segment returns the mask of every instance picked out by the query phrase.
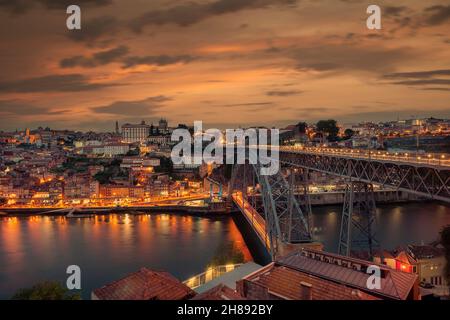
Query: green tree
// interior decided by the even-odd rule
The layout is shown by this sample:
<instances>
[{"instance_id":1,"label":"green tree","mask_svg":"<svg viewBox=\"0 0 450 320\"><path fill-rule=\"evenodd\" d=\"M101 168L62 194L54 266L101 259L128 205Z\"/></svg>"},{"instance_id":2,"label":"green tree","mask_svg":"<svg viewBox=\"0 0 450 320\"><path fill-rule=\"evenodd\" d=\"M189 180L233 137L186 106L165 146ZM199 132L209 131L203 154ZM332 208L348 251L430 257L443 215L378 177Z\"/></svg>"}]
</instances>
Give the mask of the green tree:
<instances>
[{"instance_id":1,"label":"green tree","mask_svg":"<svg viewBox=\"0 0 450 320\"><path fill-rule=\"evenodd\" d=\"M317 130L318 131L322 133L327 135L328 142L329 141L335 141L337 140L337 136L339 132L339 129L337 125L337 121L335 120L329 119L331 120L321 120L316 124Z\"/></svg>"},{"instance_id":2,"label":"green tree","mask_svg":"<svg viewBox=\"0 0 450 320\"><path fill-rule=\"evenodd\" d=\"M30 288L21 289L17 292L14 295L11 299L14 300L82 300L79 294L70 293L68 289L62 286L59 282L51 281L46 281L37 284Z\"/></svg>"},{"instance_id":3,"label":"green tree","mask_svg":"<svg viewBox=\"0 0 450 320\"><path fill-rule=\"evenodd\" d=\"M344 133L345 139L349 139L353 137L355 135L355 131L351 129L346 129Z\"/></svg>"},{"instance_id":4,"label":"green tree","mask_svg":"<svg viewBox=\"0 0 450 320\"><path fill-rule=\"evenodd\" d=\"M171 159L166 157L160 157L160 166L156 167L155 170L156 173L168 173L170 176L173 172L173 163Z\"/></svg>"},{"instance_id":5,"label":"green tree","mask_svg":"<svg viewBox=\"0 0 450 320\"><path fill-rule=\"evenodd\" d=\"M444 228L443 229L440 234L441 236L441 243L442 245L445 249L446 265L445 270L445 275L447 282L447 283L450 287L450 225L449 225Z\"/></svg>"},{"instance_id":6,"label":"green tree","mask_svg":"<svg viewBox=\"0 0 450 320\"><path fill-rule=\"evenodd\" d=\"M301 134L305 134L308 127L308 124L305 122L299 122L296 126L296 128L297 132Z\"/></svg>"},{"instance_id":7,"label":"green tree","mask_svg":"<svg viewBox=\"0 0 450 320\"><path fill-rule=\"evenodd\" d=\"M235 244L232 240L219 246L212 260L209 265L211 267L229 264L238 264L244 262L244 255Z\"/></svg>"}]
</instances>

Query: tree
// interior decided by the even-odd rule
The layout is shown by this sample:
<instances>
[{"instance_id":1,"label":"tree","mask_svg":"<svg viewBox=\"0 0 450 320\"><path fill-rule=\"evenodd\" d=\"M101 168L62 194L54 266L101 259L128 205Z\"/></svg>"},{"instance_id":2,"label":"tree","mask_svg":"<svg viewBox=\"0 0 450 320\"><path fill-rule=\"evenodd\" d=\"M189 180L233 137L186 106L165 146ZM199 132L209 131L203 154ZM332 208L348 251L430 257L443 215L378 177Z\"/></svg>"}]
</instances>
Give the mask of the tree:
<instances>
[{"instance_id":1,"label":"tree","mask_svg":"<svg viewBox=\"0 0 450 320\"><path fill-rule=\"evenodd\" d=\"M447 283L450 287L450 225L449 225L444 228L443 229L440 234L441 236L441 243L442 245L445 249L446 265L445 270L445 275L447 282Z\"/></svg>"},{"instance_id":2,"label":"tree","mask_svg":"<svg viewBox=\"0 0 450 320\"><path fill-rule=\"evenodd\" d=\"M328 137L326 138L330 141L335 141L337 140L337 136L339 132L339 129L337 125L337 120L333 120L329 119L331 120L321 120L316 124L317 130L318 131L322 133L325 133Z\"/></svg>"},{"instance_id":3,"label":"tree","mask_svg":"<svg viewBox=\"0 0 450 320\"><path fill-rule=\"evenodd\" d=\"M353 137L355 135L355 131L351 129L346 129L344 133L345 139L349 139Z\"/></svg>"},{"instance_id":4,"label":"tree","mask_svg":"<svg viewBox=\"0 0 450 320\"><path fill-rule=\"evenodd\" d=\"M62 286L59 282L50 281L46 281L37 284L30 288L21 289L10 299L15 300L81 300L80 294L74 294L70 293L68 289Z\"/></svg>"},{"instance_id":5,"label":"tree","mask_svg":"<svg viewBox=\"0 0 450 320\"><path fill-rule=\"evenodd\" d=\"M160 166L156 167L155 170L156 173L168 173L170 176L173 172L173 163L171 159L166 157L160 157Z\"/></svg>"},{"instance_id":6,"label":"tree","mask_svg":"<svg viewBox=\"0 0 450 320\"><path fill-rule=\"evenodd\" d=\"M227 241L229 242L222 243L217 249L213 258L209 264L212 267L229 264L236 264L243 263L245 259L242 252L233 241Z\"/></svg>"},{"instance_id":7,"label":"tree","mask_svg":"<svg viewBox=\"0 0 450 320\"><path fill-rule=\"evenodd\" d=\"M296 131L300 134L305 134L308 126L309 125L305 122L299 122L296 126Z\"/></svg>"}]
</instances>

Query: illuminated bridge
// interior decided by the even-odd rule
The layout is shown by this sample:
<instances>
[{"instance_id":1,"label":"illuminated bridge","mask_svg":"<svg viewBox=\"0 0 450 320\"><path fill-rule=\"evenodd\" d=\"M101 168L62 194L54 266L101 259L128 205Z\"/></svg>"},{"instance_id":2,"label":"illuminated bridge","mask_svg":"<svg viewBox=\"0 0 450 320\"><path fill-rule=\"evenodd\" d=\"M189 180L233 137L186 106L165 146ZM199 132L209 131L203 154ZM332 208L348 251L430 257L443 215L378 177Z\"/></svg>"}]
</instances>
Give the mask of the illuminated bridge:
<instances>
[{"instance_id":1,"label":"illuminated bridge","mask_svg":"<svg viewBox=\"0 0 450 320\"><path fill-rule=\"evenodd\" d=\"M308 190L309 172L315 171L343 178L347 182L343 208L340 234L339 253L350 256L354 251L366 251L371 257L377 244L373 228L376 206L373 193L373 185L379 185L406 192L425 198L450 203L450 159L445 155L427 154L390 153L378 151L324 148L279 147L280 172L272 176L260 175L260 165L234 165L228 193L229 197L243 214L273 258L299 246L316 245L312 236L311 213Z\"/></svg>"}]
</instances>

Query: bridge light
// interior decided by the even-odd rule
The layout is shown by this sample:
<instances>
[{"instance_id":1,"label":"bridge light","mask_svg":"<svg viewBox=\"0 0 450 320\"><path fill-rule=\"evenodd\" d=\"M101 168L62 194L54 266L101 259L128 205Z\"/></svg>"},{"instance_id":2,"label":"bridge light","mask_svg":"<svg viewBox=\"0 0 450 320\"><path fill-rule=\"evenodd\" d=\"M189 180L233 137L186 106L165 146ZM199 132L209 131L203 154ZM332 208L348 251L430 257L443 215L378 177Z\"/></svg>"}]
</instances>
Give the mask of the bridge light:
<instances>
[{"instance_id":1,"label":"bridge light","mask_svg":"<svg viewBox=\"0 0 450 320\"><path fill-rule=\"evenodd\" d=\"M445 155L442 155L441 158L444 159L445 159Z\"/></svg>"}]
</instances>

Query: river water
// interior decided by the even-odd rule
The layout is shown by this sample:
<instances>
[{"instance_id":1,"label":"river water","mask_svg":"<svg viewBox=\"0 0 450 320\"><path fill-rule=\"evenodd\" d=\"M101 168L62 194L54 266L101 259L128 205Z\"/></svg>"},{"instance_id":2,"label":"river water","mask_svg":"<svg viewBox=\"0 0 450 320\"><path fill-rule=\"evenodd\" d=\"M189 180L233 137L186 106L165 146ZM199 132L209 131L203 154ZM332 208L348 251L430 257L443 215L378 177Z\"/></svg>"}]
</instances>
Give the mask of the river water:
<instances>
[{"instance_id":1,"label":"river water","mask_svg":"<svg viewBox=\"0 0 450 320\"><path fill-rule=\"evenodd\" d=\"M253 259L237 226L231 217L212 218L195 216L162 214L140 215L112 215L81 219L69 219L62 217L16 217L0 218L0 299L9 299L19 288L31 286L41 280L57 280L65 283L67 266L75 264L81 267L82 275L82 297L88 299L92 290L135 271L144 266L152 269L169 271L181 281L202 272L210 265L220 261L224 263L234 262L237 252L239 259L246 261ZM383 248L390 249L410 243L425 243L438 239L438 234L443 226L450 224L450 207L434 203L412 203L398 205L382 206L377 211L377 236ZM323 242L326 250L336 251L340 222L340 206L313 207L314 216L315 236L317 240ZM223 249L231 246L233 250Z\"/></svg>"}]
</instances>

